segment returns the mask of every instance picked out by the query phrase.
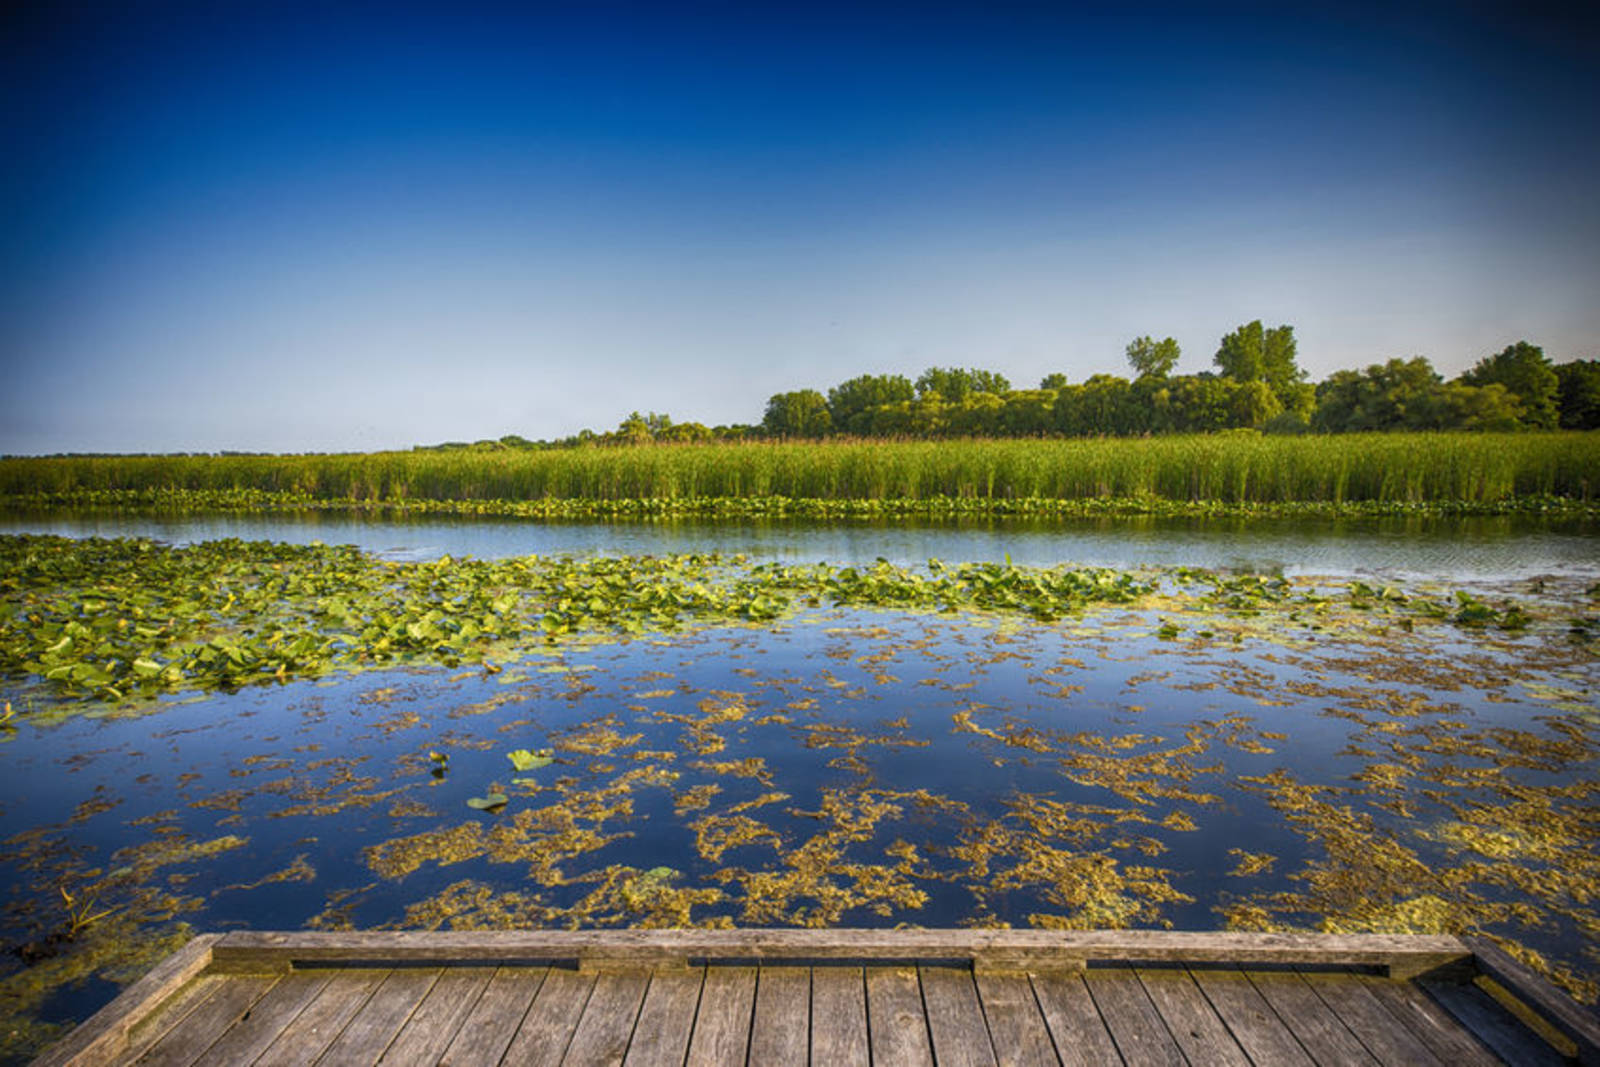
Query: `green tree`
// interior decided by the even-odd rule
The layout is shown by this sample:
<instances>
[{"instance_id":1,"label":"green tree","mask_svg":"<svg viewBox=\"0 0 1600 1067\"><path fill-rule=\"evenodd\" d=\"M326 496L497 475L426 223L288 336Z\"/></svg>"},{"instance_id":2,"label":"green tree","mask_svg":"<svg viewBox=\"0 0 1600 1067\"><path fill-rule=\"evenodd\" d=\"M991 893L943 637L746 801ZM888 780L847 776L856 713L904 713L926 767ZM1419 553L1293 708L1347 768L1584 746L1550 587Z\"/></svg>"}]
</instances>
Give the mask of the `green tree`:
<instances>
[{"instance_id":1,"label":"green tree","mask_svg":"<svg viewBox=\"0 0 1600 1067\"><path fill-rule=\"evenodd\" d=\"M1519 429L1523 424L1524 409L1517 398L1499 382L1477 387L1458 380L1444 384L1438 392L1430 429L1476 431L1506 431Z\"/></svg>"},{"instance_id":2,"label":"green tree","mask_svg":"<svg viewBox=\"0 0 1600 1067\"><path fill-rule=\"evenodd\" d=\"M1305 373L1296 363L1296 344L1292 326L1283 325L1267 330L1259 319L1238 328L1222 338L1214 362L1225 377L1240 382L1263 381L1276 396L1283 409L1308 415L1315 393L1304 384Z\"/></svg>"},{"instance_id":3,"label":"green tree","mask_svg":"<svg viewBox=\"0 0 1600 1067\"><path fill-rule=\"evenodd\" d=\"M832 423L826 400L820 392L813 388L775 394L768 401L762 425L768 435L779 437L799 437L814 438L823 436L831 430Z\"/></svg>"},{"instance_id":4,"label":"green tree","mask_svg":"<svg viewBox=\"0 0 1600 1067\"><path fill-rule=\"evenodd\" d=\"M1069 384L1067 376L1059 372L1053 372L1043 377L1038 387L1042 390L1057 391Z\"/></svg>"},{"instance_id":5,"label":"green tree","mask_svg":"<svg viewBox=\"0 0 1600 1067\"><path fill-rule=\"evenodd\" d=\"M1521 426L1537 429L1555 429L1559 421L1558 395L1559 383L1555 370L1541 348L1524 341L1519 341L1497 354L1482 359L1459 379L1462 383L1475 386L1501 385L1522 405Z\"/></svg>"},{"instance_id":6,"label":"green tree","mask_svg":"<svg viewBox=\"0 0 1600 1067\"><path fill-rule=\"evenodd\" d=\"M1129 343L1126 349L1126 356L1137 377L1166 377L1173 370L1181 354L1179 344L1171 337L1156 342L1149 336L1141 336Z\"/></svg>"},{"instance_id":7,"label":"green tree","mask_svg":"<svg viewBox=\"0 0 1600 1067\"><path fill-rule=\"evenodd\" d=\"M1311 422L1314 429L1325 432L1425 429L1435 413L1442 380L1425 357L1415 357L1409 360L1394 358L1382 364L1373 364L1361 371L1337 371L1316 387L1316 408Z\"/></svg>"},{"instance_id":8,"label":"green tree","mask_svg":"<svg viewBox=\"0 0 1600 1067\"><path fill-rule=\"evenodd\" d=\"M1600 360L1570 361L1554 368L1558 381L1559 426L1563 429L1587 430L1600 428Z\"/></svg>"},{"instance_id":9,"label":"green tree","mask_svg":"<svg viewBox=\"0 0 1600 1067\"><path fill-rule=\"evenodd\" d=\"M958 403L975 393L1002 394L1010 390L1009 379L997 372L973 368L928 368L917 380L915 389L919 398L935 394L948 403Z\"/></svg>"},{"instance_id":10,"label":"green tree","mask_svg":"<svg viewBox=\"0 0 1600 1067\"><path fill-rule=\"evenodd\" d=\"M831 388L827 395L827 405L832 425L836 431L863 434L870 433L870 419L866 417L872 409L892 404L911 401L915 393L911 380L902 375L861 375Z\"/></svg>"}]
</instances>

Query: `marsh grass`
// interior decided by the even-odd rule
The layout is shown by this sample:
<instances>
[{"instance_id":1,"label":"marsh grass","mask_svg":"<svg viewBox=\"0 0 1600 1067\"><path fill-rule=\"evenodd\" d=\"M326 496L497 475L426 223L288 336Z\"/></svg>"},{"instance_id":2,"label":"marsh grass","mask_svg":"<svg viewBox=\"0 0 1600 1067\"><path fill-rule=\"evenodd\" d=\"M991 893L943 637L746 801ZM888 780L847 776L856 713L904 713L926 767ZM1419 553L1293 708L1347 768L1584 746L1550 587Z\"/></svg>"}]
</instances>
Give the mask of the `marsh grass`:
<instances>
[{"instance_id":1,"label":"marsh grass","mask_svg":"<svg viewBox=\"0 0 1600 1067\"><path fill-rule=\"evenodd\" d=\"M0 497L113 491L164 492L246 491L366 502L575 500L592 501L785 498L815 500L1067 500L1105 498L1241 504L1324 503L1493 504L1531 496L1590 501L1600 485L1600 432L1534 434L1374 434L1284 437L1244 433L1146 438L779 442L586 448L540 451L389 452L350 454L11 458L0 460Z\"/></svg>"}]
</instances>

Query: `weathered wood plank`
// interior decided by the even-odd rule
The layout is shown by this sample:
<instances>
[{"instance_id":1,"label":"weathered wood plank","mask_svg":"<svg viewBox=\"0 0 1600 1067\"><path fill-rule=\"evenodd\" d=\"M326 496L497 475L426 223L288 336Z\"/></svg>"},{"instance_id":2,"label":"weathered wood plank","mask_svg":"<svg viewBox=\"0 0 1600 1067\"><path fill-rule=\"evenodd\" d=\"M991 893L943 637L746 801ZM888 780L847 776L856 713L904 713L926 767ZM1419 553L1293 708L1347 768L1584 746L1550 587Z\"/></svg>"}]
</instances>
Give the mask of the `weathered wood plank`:
<instances>
[{"instance_id":1,"label":"weathered wood plank","mask_svg":"<svg viewBox=\"0 0 1600 1067\"><path fill-rule=\"evenodd\" d=\"M658 1065L683 1065L706 971L702 967L679 971L675 969L659 970L653 973L624 1060L625 1067L654 1067Z\"/></svg>"},{"instance_id":2,"label":"weathered wood plank","mask_svg":"<svg viewBox=\"0 0 1600 1067\"><path fill-rule=\"evenodd\" d=\"M385 970L353 970L336 975L278 1036L258 1058L257 1063L263 1067L301 1067L315 1062L360 1009L389 973Z\"/></svg>"},{"instance_id":3,"label":"weathered wood plank","mask_svg":"<svg viewBox=\"0 0 1600 1067\"><path fill-rule=\"evenodd\" d=\"M623 1060L650 980L649 971L637 970L630 972L607 973L598 976L562 1061L576 1066L620 1064Z\"/></svg>"},{"instance_id":4,"label":"weathered wood plank","mask_svg":"<svg viewBox=\"0 0 1600 1067\"><path fill-rule=\"evenodd\" d=\"M1249 1060L1224 1023L1186 970L1141 968L1136 970L1140 983L1185 1057L1192 1063L1203 1063L1220 1067L1250 1067Z\"/></svg>"},{"instance_id":5,"label":"weathered wood plank","mask_svg":"<svg viewBox=\"0 0 1600 1067\"><path fill-rule=\"evenodd\" d=\"M548 985L547 974L555 975L543 968L504 967L497 970L484 989L440 1060L441 1066L465 1067L498 1062L520 1035L531 1006ZM574 1009L553 1057L538 1062L557 1063L579 1013ZM535 1062L530 1058L514 1062Z\"/></svg>"},{"instance_id":6,"label":"weathered wood plank","mask_svg":"<svg viewBox=\"0 0 1600 1067\"><path fill-rule=\"evenodd\" d=\"M869 1063L869 1047L863 969L858 967L823 966L811 969L811 1000L810 1061L816 1064L859 1065L863 1067Z\"/></svg>"},{"instance_id":7,"label":"weathered wood plank","mask_svg":"<svg viewBox=\"0 0 1600 1067\"><path fill-rule=\"evenodd\" d=\"M1330 963L1400 967L1411 973L1472 958L1459 938L1429 935L1344 935L1233 932L981 930L880 930L839 928L822 930L473 931L416 933L231 931L212 948L217 966L238 969L281 967L286 959L304 964L371 961L453 963L518 961L583 962L604 967L706 960L821 959L856 960L958 959L1018 967L1077 966L1088 960L1152 962Z\"/></svg>"},{"instance_id":8,"label":"weathered wood plank","mask_svg":"<svg viewBox=\"0 0 1600 1067\"><path fill-rule=\"evenodd\" d=\"M977 971L974 976L997 1062L1003 1067L1053 1063L1057 1061L1056 1052L1027 975L1016 973L1005 974Z\"/></svg>"},{"instance_id":9,"label":"weathered wood plank","mask_svg":"<svg viewBox=\"0 0 1600 1067\"><path fill-rule=\"evenodd\" d=\"M751 1027L757 972L753 967L719 966L708 969L704 982L693 1029L687 1063L692 1066L745 1063Z\"/></svg>"},{"instance_id":10,"label":"weathered wood plank","mask_svg":"<svg viewBox=\"0 0 1600 1067\"><path fill-rule=\"evenodd\" d=\"M104 1062L126 1051L128 1034L133 1026L210 966L213 948L221 939L220 935L209 934L196 937L126 988L108 1004L65 1037L48 1048L34 1062L37 1067L66 1067Z\"/></svg>"},{"instance_id":11,"label":"weathered wood plank","mask_svg":"<svg viewBox=\"0 0 1600 1067\"><path fill-rule=\"evenodd\" d=\"M1351 980L1350 975L1334 972L1306 972L1300 976L1380 1062L1418 1067L1439 1067L1440 1062L1426 1046L1390 1014L1362 984Z\"/></svg>"},{"instance_id":12,"label":"weathered wood plank","mask_svg":"<svg viewBox=\"0 0 1600 1067\"><path fill-rule=\"evenodd\" d=\"M1154 1065L1161 1067L1186 1067L1185 1060L1135 973L1129 969L1088 970L1084 976L1084 982L1124 1061L1131 1067Z\"/></svg>"},{"instance_id":13,"label":"weathered wood plank","mask_svg":"<svg viewBox=\"0 0 1600 1067\"><path fill-rule=\"evenodd\" d=\"M1354 1067L1375 1067L1377 1062L1360 1041L1339 1018L1296 973L1285 971L1246 971L1246 976L1314 1060L1320 1064L1348 1064Z\"/></svg>"},{"instance_id":14,"label":"weathered wood plank","mask_svg":"<svg viewBox=\"0 0 1600 1067\"><path fill-rule=\"evenodd\" d=\"M404 968L391 971L325 1052L320 1062L331 1065L341 1065L378 1062L418 1006L441 975L438 969Z\"/></svg>"},{"instance_id":15,"label":"weathered wood plank","mask_svg":"<svg viewBox=\"0 0 1600 1067\"><path fill-rule=\"evenodd\" d=\"M1114 1042L1080 975L1060 972L1030 975L1030 981L1058 1055L1066 1067L1104 1067L1122 1062Z\"/></svg>"},{"instance_id":16,"label":"weathered wood plank","mask_svg":"<svg viewBox=\"0 0 1600 1067\"><path fill-rule=\"evenodd\" d=\"M941 1065L994 1065L996 1060L972 973L966 969L934 966L918 968L935 1057Z\"/></svg>"},{"instance_id":17,"label":"weathered wood plank","mask_svg":"<svg viewBox=\"0 0 1600 1067\"><path fill-rule=\"evenodd\" d=\"M560 1064L598 976L552 967L537 990L537 997L516 1017L520 1023L508 1047L502 1046L505 1063L530 1066ZM470 1019L463 1027L464 1031L473 1024ZM460 1062L464 1067L470 1062L463 1058Z\"/></svg>"},{"instance_id":18,"label":"weathered wood plank","mask_svg":"<svg viewBox=\"0 0 1600 1067\"><path fill-rule=\"evenodd\" d=\"M226 980L223 976L203 974L184 985L170 997L158 1004L148 1015L134 1021L128 1033L125 1050L115 1058L122 1061L134 1061L184 1018Z\"/></svg>"},{"instance_id":19,"label":"weathered wood plank","mask_svg":"<svg viewBox=\"0 0 1600 1067\"><path fill-rule=\"evenodd\" d=\"M787 1064L804 1062L808 1054L810 1035L811 993L811 970L802 966L767 966L759 968L752 1026L749 1058L750 1064Z\"/></svg>"},{"instance_id":20,"label":"weathered wood plank","mask_svg":"<svg viewBox=\"0 0 1600 1067\"><path fill-rule=\"evenodd\" d=\"M208 1049L201 1062L220 1064L250 1063L257 1059L321 992L330 979L329 971L285 975L249 1010L248 1015L235 1024ZM236 976L217 980L232 982L237 981Z\"/></svg>"},{"instance_id":21,"label":"weathered wood plank","mask_svg":"<svg viewBox=\"0 0 1600 1067\"><path fill-rule=\"evenodd\" d=\"M1392 1015L1428 1046L1439 1059L1453 1067L1495 1067L1503 1061L1482 1044L1447 1011L1429 997L1413 981L1403 981L1370 975L1355 976Z\"/></svg>"},{"instance_id":22,"label":"weathered wood plank","mask_svg":"<svg viewBox=\"0 0 1600 1067\"><path fill-rule=\"evenodd\" d=\"M1434 982L1423 980L1419 984L1477 1038L1508 1063L1533 1067L1552 1067L1567 1062L1555 1049L1524 1026L1504 1007L1475 985L1442 981Z\"/></svg>"},{"instance_id":23,"label":"weathered wood plank","mask_svg":"<svg viewBox=\"0 0 1600 1067\"><path fill-rule=\"evenodd\" d=\"M145 1067L185 1067L196 1062L215 1041L269 991L278 979L264 976L253 976L222 983L181 1021L158 1040L137 1062Z\"/></svg>"},{"instance_id":24,"label":"weathered wood plank","mask_svg":"<svg viewBox=\"0 0 1600 1067\"><path fill-rule=\"evenodd\" d=\"M1286 1067L1311 1067L1313 1061L1276 1013L1241 971L1231 968L1192 968L1191 975L1213 1008L1228 1027L1234 1038L1254 1063Z\"/></svg>"},{"instance_id":25,"label":"weathered wood plank","mask_svg":"<svg viewBox=\"0 0 1600 1067\"><path fill-rule=\"evenodd\" d=\"M405 1067L437 1061L451 1043L494 974L496 969L487 967L446 968L385 1052L381 1062Z\"/></svg>"},{"instance_id":26,"label":"weathered wood plank","mask_svg":"<svg viewBox=\"0 0 1600 1067\"><path fill-rule=\"evenodd\" d=\"M917 969L908 967L871 967L864 969L871 1058L875 1064L924 1065L931 1067L934 1061Z\"/></svg>"},{"instance_id":27,"label":"weathered wood plank","mask_svg":"<svg viewBox=\"0 0 1600 1067\"><path fill-rule=\"evenodd\" d=\"M1547 980L1513 958L1487 938L1474 937L1463 939L1473 952L1476 968L1525 1004L1576 1044L1579 1061L1586 1066L1600 1064L1600 1020Z\"/></svg>"}]
</instances>

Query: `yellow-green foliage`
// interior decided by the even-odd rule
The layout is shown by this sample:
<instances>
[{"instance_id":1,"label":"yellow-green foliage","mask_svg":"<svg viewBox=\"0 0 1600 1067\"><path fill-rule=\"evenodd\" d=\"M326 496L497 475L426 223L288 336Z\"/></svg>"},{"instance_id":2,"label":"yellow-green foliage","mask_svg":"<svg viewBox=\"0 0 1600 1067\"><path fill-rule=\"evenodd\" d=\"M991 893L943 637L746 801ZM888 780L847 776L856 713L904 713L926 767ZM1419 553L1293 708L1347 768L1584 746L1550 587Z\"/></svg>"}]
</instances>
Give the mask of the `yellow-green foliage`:
<instances>
[{"instance_id":1,"label":"yellow-green foliage","mask_svg":"<svg viewBox=\"0 0 1600 1067\"><path fill-rule=\"evenodd\" d=\"M1491 502L1544 494L1589 500L1600 483L1600 432L1521 434L1354 434L1334 436L1274 436L1239 432L1135 439L763 442L480 452L473 451L263 456L153 456L17 458L0 461L0 496L114 490L210 491L247 490L300 495L315 500L612 500L776 497L825 500L1094 498L1103 497L1272 504L1283 502Z\"/></svg>"}]
</instances>

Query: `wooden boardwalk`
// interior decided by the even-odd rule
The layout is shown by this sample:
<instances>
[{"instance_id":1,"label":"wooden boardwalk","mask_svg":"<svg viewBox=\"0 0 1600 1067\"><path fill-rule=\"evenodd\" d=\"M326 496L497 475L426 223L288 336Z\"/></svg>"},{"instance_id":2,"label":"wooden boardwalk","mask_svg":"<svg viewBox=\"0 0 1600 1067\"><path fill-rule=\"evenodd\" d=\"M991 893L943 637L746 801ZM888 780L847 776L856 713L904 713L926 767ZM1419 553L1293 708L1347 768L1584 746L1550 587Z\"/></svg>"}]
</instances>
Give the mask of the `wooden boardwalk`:
<instances>
[{"instance_id":1,"label":"wooden boardwalk","mask_svg":"<svg viewBox=\"0 0 1600 1067\"><path fill-rule=\"evenodd\" d=\"M1600 1026L1595 1016L1487 943L1439 937L1005 931L744 930L725 931L337 934L240 932L197 938L42 1056L37 1064L460 1064L821 1064L1440 1065L1600 1063Z\"/></svg>"}]
</instances>

